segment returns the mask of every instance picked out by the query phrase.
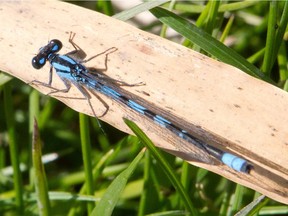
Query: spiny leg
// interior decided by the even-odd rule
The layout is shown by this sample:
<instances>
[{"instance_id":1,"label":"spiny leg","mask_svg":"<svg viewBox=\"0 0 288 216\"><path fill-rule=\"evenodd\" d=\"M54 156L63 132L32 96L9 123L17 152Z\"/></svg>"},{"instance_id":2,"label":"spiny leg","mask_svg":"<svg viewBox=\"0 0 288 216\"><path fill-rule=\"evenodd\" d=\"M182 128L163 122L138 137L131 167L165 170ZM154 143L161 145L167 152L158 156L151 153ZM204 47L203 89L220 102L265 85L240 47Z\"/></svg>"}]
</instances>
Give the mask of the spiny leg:
<instances>
[{"instance_id":1,"label":"spiny leg","mask_svg":"<svg viewBox=\"0 0 288 216\"><path fill-rule=\"evenodd\" d=\"M71 81L63 78L61 78L61 79L64 84L66 88L62 89L55 89L55 90L48 93L47 95L55 94L56 93L60 92L65 93L69 92L69 91L71 88Z\"/></svg>"},{"instance_id":2,"label":"spiny leg","mask_svg":"<svg viewBox=\"0 0 288 216\"><path fill-rule=\"evenodd\" d=\"M105 61L104 65L105 65L104 69L97 69L93 67L91 67L87 68L90 74L91 74L99 78L103 81L111 82L116 84L116 83L120 85L121 86L126 86L130 87L137 86L145 85L145 83L141 82L133 84L125 83L127 82L117 80L107 76L108 75L104 75L103 71L107 71L108 67L107 62L108 64L108 56L112 53L116 52L118 49L115 47L111 47L105 51L93 56L86 60L84 60L80 63L85 63L101 55L105 54Z\"/></svg>"},{"instance_id":3,"label":"spiny leg","mask_svg":"<svg viewBox=\"0 0 288 216\"><path fill-rule=\"evenodd\" d=\"M32 81L27 84L32 85L33 85L33 84L37 86L38 85L40 85L48 88L53 90L55 90L51 92L53 92L56 91L58 91L58 89L53 87L52 86L48 84L37 80L34 80ZM49 95L51 93L50 91L48 94Z\"/></svg>"},{"instance_id":4,"label":"spiny leg","mask_svg":"<svg viewBox=\"0 0 288 216\"><path fill-rule=\"evenodd\" d=\"M93 107L90 100L91 98L91 96L83 86L79 85L79 83L75 81L72 81L73 85L79 90L86 99L93 114L97 122L97 123L103 134L106 134L98 118L101 117L103 117L108 112L109 108L108 104L94 92L92 91L90 91L93 95L97 97L97 98L104 106L106 110L105 110L103 114L98 117L97 116Z\"/></svg>"},{"instance_id":5,"label":"spiny leg","mask_svg":"<svg viewBox=\"0 0 288 216\"><path fill-rule=\"evenodd\" d=\"M73 85L78 89L87 100L89 104L95 118L97 118L97 116L92 106L90 101L91 97L91 96L83 86L79 85L79 83L78 83L74 81L73 80ZM95 92L91 91L88 92L90 92L95 96L96 96L99 101L104 105L105 109L105 111L98 117L102 117L108 112L109 108L108 104L104 102L104 100L98 96Z\"/></svg>"},{"instance_id":6,"label":"spiny leg","mask_svg":"<svg viewBox=\"0 0 288 216\"><path fill-rule=\"evenodd\" d=\"M86 63L95 58L104 54L106 55L105 60L105 70L107 70L107 56L112 53L117 51L118 49L116 47L112 47L106 50L91 57L85 60L84 59L86 56L86 54L81 47L74 42L74 40L76 33L70 32L69 41L71 43L75 50L72 51L66 54L67 55L72 55L78 52L82 53L79 55L83 55L84 56L79 56L81 60L82 59L84 60L78 62L81 63Z\"/></svg>"},{"instance_id":7,"label":"spiny leg","mask_svg":"<svg viewBox=\"0 0 288 216\"><path fill-rule=\"evenodd\" d=\"M50 92L46 95L49 95L54 94L59 92L66 93L71 89L71 81L73 84L81 93L88 102L91 109L94 117L97 118L96 114L92 106L90 101L91 97L89 93L81 86L75 81L72 81L67 79L61 78L61 79L64 84L66 88L62 89L58 89L53 87L48 84L35 80L35 82L49 88L55 90ZM99 101L104 105L105 109L105 111L98 117L102 117L108 113L109 107L107 103L95 93L91 91L92 92L94 96L96 96ZM98 122L98 119L97 120Z\"/></svg>"},{"instance_id":8,"label":"spiny leg","mask_svg":"<svg viewBox=\"0 0 288 216\"><path fill-rule=\"evenodd\" d=\"M69 41L74 48L76 50L71 51L66 54L65 55L73 57L74 55L77 59L78 58L81 60L85 59L87 55L86 54L83 49L82 50L80 46L79 46L73 41L76 34L77 33L70 32L69 38L68 42Z\"/></svg>"},{"instance_id":9,"label":"spiny leg","mask_svg":"<svg viewBox=\"0 0 288 216\"><path fill-rule=\"evenodd\" d=\"M105 60L105 69L102 70L106 71L107 69L107 56L112 53L118 50L116 47L112 47L104 51L93 56L88 59L84 60L87 55L86 54L82 48L74 42L74 38L76 34L77 33L70 32L69 41L74 48L75 50L72 51L64 55L68 55L69 56L77 54L77 57L81 59L82 60L78 62L81 63L86 63L95 58L104 54L106 55Z\"/></svg>"},{"instance_id":10,"label":"spiny leg","mask_svg":"<svg viewBox=\"0 0 288 216\"><path fill-rule=\"evenodd\" d=\"M85 60L81 61L81 63L86 63L95 58L104 54L105 54L105 68L107 71L107 65L108 55L117 51L118 49L116 47L112 47L108 49L89 58Z\"/></svg>"},{"instance_id":11,"label":"spiny leg","mask_svg":"<svg viewBox=\"0 0 288 216\"><path fill-rule=\"evenodd\" d=\"M111 82L116 84L116 83L120 85L121 86L129 86L129 87L145 85L145 83L141 82L133 84L125 83L127 82L117 80L107 76L108 75L104 75L103 71L107 71L108 67L107 63L108 61L108 56L112 53L118 50L116 47L112 47L107 50L89 58L89 59L83 61L81 62L85 63L101 55L105 54L105 68L103 69L98 69L91 67L87 68L90 74L91 74L99 78L103 81Z\"/></svg>"},{"instance_id":12,"label":"spiny leg","mask_svg":"<svg viewBox=\"0 0 288 216\"><path fill-rule=\"evenodd\" d=\"M51 86L52 82L53 74L53 68L51 65L49 72L49 79L48 83L45 83L37 80L33 80L27 84L30 84L28 85L35 84L37 85L38 84L42 86L46 87L50 89L51 89L55 90L51 92L58 91L58 89ZM52 92L48 93L48 96L50 93Z\"/></svg>"},{"instance_id":13,"label":"spiny leg","mask_svg":"<svg viewBox=\"0 0 288 216\"><path fill-rule=\"evenodd\" d=\"M103 105L105 108L105 112L104 110L103 114L102 114L98 117L100 118L106 115L109 110L109 106L100 96L95 93L97 92L91 91L90 91Z\"/></svg>"},{"instance_id":14,"label":"spiny leg","mask_svg":"<svg viewBox=\"0 0 288 216\"><path fill-rule=\"evenodd\" d=\"M51 64L49 72L49 81L48 83L51 87L53 75L53 68Z\"/></svg>"}]
</instances>

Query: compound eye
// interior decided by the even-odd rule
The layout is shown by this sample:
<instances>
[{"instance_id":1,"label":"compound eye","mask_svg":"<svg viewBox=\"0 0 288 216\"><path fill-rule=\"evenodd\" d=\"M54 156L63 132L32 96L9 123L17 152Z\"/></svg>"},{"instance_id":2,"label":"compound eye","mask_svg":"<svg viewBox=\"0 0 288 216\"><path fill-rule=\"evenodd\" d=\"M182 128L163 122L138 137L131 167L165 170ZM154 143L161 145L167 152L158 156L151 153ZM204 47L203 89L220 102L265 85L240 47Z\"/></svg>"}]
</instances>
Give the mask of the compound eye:
<instances>
[{"instance_id":1,"label":"compound eye","mask_svg":"<svg viewBox=\"0 0 288 216\"><path fill-rule=\"evenodd\" d=\"M32 65L35 69L39 69L43 67L45 65L46 61L46 57L42 55L38 55L33 58L32 59Z\"/></svg>"},{"instance_id":2,"label":"compound eye","mask_svg":"<svg viewBox=\"0 0 288 216\"><path fill-rule=\"evenodd\" d=\"M50 51L53 53L57 52L62 48L62 44L61 41L57 40L58 39L54 39L49 42L49 47L51 47Z\"/></svg>"}]
</instances>

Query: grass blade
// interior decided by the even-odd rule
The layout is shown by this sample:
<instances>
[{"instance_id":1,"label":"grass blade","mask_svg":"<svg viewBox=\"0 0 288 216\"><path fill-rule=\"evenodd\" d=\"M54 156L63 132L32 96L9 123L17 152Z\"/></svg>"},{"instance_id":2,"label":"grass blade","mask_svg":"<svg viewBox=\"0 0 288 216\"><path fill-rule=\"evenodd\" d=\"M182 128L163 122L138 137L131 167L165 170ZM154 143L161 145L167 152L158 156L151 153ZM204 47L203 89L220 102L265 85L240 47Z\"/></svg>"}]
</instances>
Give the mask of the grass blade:
<instances>
[{"instance_id":1,"label":"grass blade","mask_svg":"<svg viewBox=\"0 0 288 216\"><path fill-rule=\"evenodd\" d=\"M188 195L183 186L175 174L172 168L169 163L167 163L161 153L147 136L136 124L126 119L124 119L125 122L129 127L137 136L141 141L151 152L151 153L159 163L162 168L171 182L175 188L179 193L186 208L193 215L198 215L197 211L193 205Z\"/></svg>"},{"instance_id":2,"label":"grass blade","mask_svg":"<svg viewBox=\"0 0 288 216\"><path fill-rule=\"evenodd\" d=\"M148 10L155 7L167 2L169 2L169 0L160 0L156 1L151 1L145 2L134 7L128 10L126 10L115 15L113 17L120 20L124 21L128 20L136 15L140 13Z\"/></svg>"},{"instance_id":3,"label":"grass blade","mask_svg":"<svg viewBox=\"0 0 288 216\"><path fill-rule=\"evenodd\" d=\"M20 215L23 214L24 201L23 200L23 186L22 177L20 169L19 152L17 143L16 138L16 130L14 122L14 111L12 103L11 85L7 84L5 85L4 86L4 105L6 122L9 139L10 157L13 168L14 190L15 188L16 198L15 203L17 207L17 210Z\"/></svg>"},{"instance_id":4,"label":"grass blade","mask_svg":"<svg viewBox=\"0 0 288 216\"><path fill-rule=\"evenodd\" d=\"M208 53L214 56L218 59L226 63L234 66L244 71L249 74L257 77L268 82L273 83L273 81L269 77L264 74L256 67L247 61L247 60L232 49L226 46L220 42L204 31L188 21L178 16L173 13L162 8L157 7L150 10L154 16L155 16L163 23L167 25L195 44L199 46Z\"/></svg>"},{"instance_id":5,"label":"grass blade","mask_svg":"<svg viewBox=\"0 0 288 216\"><path fill-rule=\"evenodd\" d=\"M102 216L109 216L112 214L113 210L117 203L125 187L130 176L132 175L138 164L142 158L145 152L141 151L137 156L131 163L127 169L126 169L117 176L108 188L107 190L91 214L93 216L101 215Z\"/></svg>"},{"instance_id":6,"label":"grass blade","mask_svg":"<svg viewBox=\"0 0 288 216\"><path fill-rule=\"evenodd\" d=\"M93 180L92 169L91 150L90 136L89 129L89 117L84 114L80 113L79 112L80 127L81 145L82 147L83 161L85 173L86 189L88 195L93 195L94 193ZM92 212L94 205L93 203L88 203L88 213Z\"/></svg>"},{"instance_id":7,"label":"grass blade","mask_svg":"<svg viewBox=\"0 0 288 216\"><path fill-rule=\"evenodd\" d=\"M52 215L50 213L50 205L48 193L48 189L45 171L42 161L42 157L41 144L40 138L39 131L36 119L34 119L33 141L32 146L32 157L35 176L35 188L37 196L37 202L39 211L39 215L46 216Z\"/></svg>"}]
</instances>

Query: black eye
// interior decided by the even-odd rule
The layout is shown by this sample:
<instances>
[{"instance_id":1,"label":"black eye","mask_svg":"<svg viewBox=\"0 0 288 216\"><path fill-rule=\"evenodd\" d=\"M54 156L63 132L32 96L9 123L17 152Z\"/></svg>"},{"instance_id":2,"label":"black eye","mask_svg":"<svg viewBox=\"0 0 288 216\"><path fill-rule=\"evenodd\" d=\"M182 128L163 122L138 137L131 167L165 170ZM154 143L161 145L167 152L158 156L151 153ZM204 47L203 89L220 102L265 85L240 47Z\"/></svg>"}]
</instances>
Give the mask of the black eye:
<instances>
[{"instance_id":1,"label":"black eye","mask_svg":"<svg viewBox=\"0 0 288 216\"><path fill-rule=\"evenodd\" d=\"M62 47L62 45L61 41L57 40L58 39L54 39L50 41L48 46L50 47L50 52L54 53L59 51Z\"/></svg>"},{"instance_id":2,"label":"black eye","mask_svg":"<svg viewBox=\"0 0 288 216\"><path fill-rule=\"evenodd\" d=\"M46 56L40 55L35 56L32 60L32 65L35 69L39 69L43 67L45 65L46 61Z\"/></svg>"}]
</instances>

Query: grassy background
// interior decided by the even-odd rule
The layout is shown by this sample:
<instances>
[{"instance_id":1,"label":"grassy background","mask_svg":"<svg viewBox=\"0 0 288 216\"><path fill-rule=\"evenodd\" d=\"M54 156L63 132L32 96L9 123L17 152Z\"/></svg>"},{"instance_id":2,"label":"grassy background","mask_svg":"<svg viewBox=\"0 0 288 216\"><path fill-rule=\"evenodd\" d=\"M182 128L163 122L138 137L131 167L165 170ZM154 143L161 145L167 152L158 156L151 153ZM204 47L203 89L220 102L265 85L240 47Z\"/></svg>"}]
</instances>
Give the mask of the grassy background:
<instances>
[{"instance_id":1,"label":"grassy background","mask_svg":"<svg viewBox=\"0 0 288 216\"><path fill-rule=\"evenodd\" d=\"M155 149L150 144L149 139L139 132L136 126L131 126L139 136L138 138L124 134L104 123L100 123L106 135L102 133L95 119L77 113L54 99L41 95L30 87L15 79L8 78L0 73L0 169L0 215L111 215L142 215L146 214L165 215L199 215L233 215L250 204L244 211L245 215L257 212L262 215L288 214L288 207L267 198L258 203L258 193L229 181L225 178L188 164L170 155ZM265 2L249 1L240 3L213 1L205 4L200 1L194 2L180 1L165 4L166 9L170 9L175 14L168 14L166 19L139 26L146 31L156 31L160 35L226 62L225 46L206 47L198 40L191 36L190 32L178 23L185 25L185 20L191 20L200 28L217 39L226 43L245 59L256 66L242 62L237 66L249 68L245 71L287 90L287 39L288 35L284 35L288 21L282 15L283 9L288 10L284 2ZM71 2L110 15L116 14L116 6L107 0L96 2ZM152 5L148 3L132 10L122 12L117 18L125 20ZM161 22L177 29L186 39L179 35L173 36L167 34L167 29ZM45 155L45 172L43 172L40 158L41 154ZM32 132L34 128L34 150L32 155ZM153 8L152 13L157 17L161 11ZM34 115L39 123L37 128L34 124L33 119ZM141 151L144 143L150 151ZM31 167L33 162L35 168L36 178ZM45 208L39 210L40 202ZM41 139L37 136L38 127ZM96 194L91 196L85 194Z\"/></svg>"}]
</instances>

